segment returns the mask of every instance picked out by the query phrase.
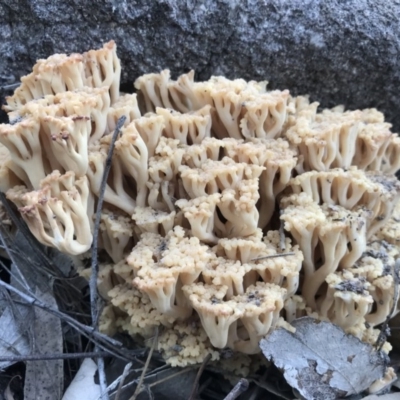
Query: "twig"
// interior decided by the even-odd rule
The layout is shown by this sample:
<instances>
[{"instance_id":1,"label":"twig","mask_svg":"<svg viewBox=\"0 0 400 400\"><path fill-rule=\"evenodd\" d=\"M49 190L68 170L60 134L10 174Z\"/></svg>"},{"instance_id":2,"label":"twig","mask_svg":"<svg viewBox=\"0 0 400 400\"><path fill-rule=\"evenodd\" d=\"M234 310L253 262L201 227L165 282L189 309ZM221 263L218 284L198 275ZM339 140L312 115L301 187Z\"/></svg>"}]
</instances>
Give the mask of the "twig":
<instances>
[{"instance_id":1,"label":"twig","mask_svg":"<svg viewBox=\"0 0 400 400\"><path fill-rule=\"evenodd\" d=\"M85 352L83 353L65 353L44 354L26 355L14 356L0 357L0 362L5 362L38 361L49 360L70 359L93 358L108 356L108 352L102 352L98 353L92 352Z\"/></svg>"},{"instance_id":2,"label":"twig","mask_svg":"<svg viewBox=\"0 0 400 400\"><path fill-rule=\"evenodd\" d=\"M150 387L148 385L144 385L144 389L147 395L149 400L155 400L153 393L151 391Z\"/></svg>"},{"instance_id":3,"label":"twig","mask_svg":"<svg viewBox=\"0 0 400 400\"><path fill-rule=\"evenodd\" d=\"M235 399L247 390L249 386L249 381L243 378L239 380L239 381L234 387L231 391L224 399L225 400L233 400Z\"/></svg>"},{"instance_id":4,"label":"twig","mask_svg":"<svg viewBox=\"0 0 400 400\"><path fill-rule=\"evenodd\" d=\"M90 298L92 318L92 326L97 328L99 315L97 306L98 296L97 286L98 270L98 237L101 218L102 207L103 205L108 176L111 168L112 157L116 141L120 133L122 127L127 117L122 116L118 121L111 141L107 156L103 175L101 183L99 196L97 205L93 236L93 243L91 253L91 273L89 285L90 287Z\"/></svg>"},{"instance_id":5,"label":"twig","mask_svg":"<svg viewBox=\"0 0 400 400\"><path fill-rule=\"evenodd\" d=\"M149 352L148 356L138 383L134 393L132 397L128 400L135 400L139 393L140 393L142 384L146 373L153 353L155 348L158 341L158 328L157 326L156 330L152 345Z\"/></svg>"},{"instance_id":6,"label":"twig","mask_svg":"<svg viewBox=\"0 0 400 400\"><path fill-rule=\"evenodd\" d=\"M381 351L384 344L389 333L389 322L395 312L399 298L400 294L399 290L400 280L399 274L400 272L400 259L397 259L394 265L392 266L391 270L394 283L393 303L391 309L390 313L387 315L386 319L383 323L379 334L377 339L375 345L378 351Z\"/></svg>"},{"instance_id":7,"label":"twig","mask_svg":"<svg viewBox=\"0 0 400 400\"><path fill-rule=\"evenodd\" d=\"M149 388L151 388L159 384L169 380L187 372L194 368L192 367L188 367L176 373L170 375L157 381L150 384L149 383ZM116 398L115 400L117 400Z\"/></svg>"},{"instance_id":8,"label":"twig","mask_svg":"<svg viewBox=\"0 0 400 400\"><path fill-rule=\"evenodd\" d=\"M11 84L5 85L0 87L0 90L11 90L16 88L21 85L19 84L21 83L13 83L15 84Z\"/></svg>"},{"instance_id":9,"label":"twig","mask_svg":"<svg viewBox=\"0 0 400 400\"><path fill-rule=\"evenodd\" d=\"M147 379L153 377L155 377L158 373L163 372L171 368L168 364L164 364L157 368L155 368L148 373L145 377Z\"/></svg>"},{"instance_id":10,"label":"twig","mask_svg":"<svg viewBox=\"0 0 400 400\"><path fill-rule=\"evenodd\" d=\"M119 400L122 390L123 385L126 378L129 373L132 366L132 363L129 363L125 365L122 375L118 378L119 380L119 382L116 394L114 400ZM114 389L110 387L109 389L111 390Z\"/></svg>"},{"instance_id":11,"label":"twig","mask_svg":"<svg viewBox=\"0 0 400 400\"><path fill-rule=\"evenodd\" d=\"M281 257L292 256L296 254L295 252L289 252L285 253L282 253L270 255L259 257L250 260L252 261L256 261L265 259L276 258Z\"/></svg>"},{"instance_id":12,"label":"twig","mask_svg":"<svg viewBox=\"0 0 400 400\"><path fill-rule=\"evenodd\" d=\"M211 354L208 354L201 365L196 376L191 393L189 397L189 400L195 400L195 399L197 392L200 379L201 376L207 364L210 360L211 358Z\"/></svg>"},{"instance_id":13,"label":"twig","mask_svg":"<svg viewBox=\"0 0 400 400\"><path fill-rule=\"evenodd\" d=\"M100 391L101 395L100 398L102 400L109 400L109 397L107 389L107 381L105 371L105 367L104 358L102 357L98 357L97 359L97 363L99 380ZM100 349L96 344L95 349L95 353L100 353Z\"/></svg>"},{"instance_id":14,"label":"twig","mask_svg":"<svg viewBox=\"0 0 400 400\"><path fill-rule=\"evenodd\" d=\"M124 390L132 386L137 384L137 379L135 380L133 380L129 382L124 385L123 384L122 390ZM109 393L112 395L113 395L117 392L115 391L113 392Z\"/></svg>"},{"instance_id":15,"label":"twig","mask_svg":"<svg viewBox=\"0 0 400 400\"><path fill-rule=\"evenodd\" d=\"M99 318L98 299L97 283L99 270L98 265L98 236L101 219L101 215L107 181L112 163L112 159L115 143L120 133L126 118L124 115L118 121L112 137L105 164L104 172L102 178L96 212L96 217L94 226L92 250L91 253L91 274L89 283L90 293L90 298L92 322L92 327L97 331ZM97 360L101 397L102 400L108 400L109 398L107 390L107 385L104 367L104 359L100 356ZM95 352L99 351L99 347L95 344Z\"/></svg>"}]
</instances>

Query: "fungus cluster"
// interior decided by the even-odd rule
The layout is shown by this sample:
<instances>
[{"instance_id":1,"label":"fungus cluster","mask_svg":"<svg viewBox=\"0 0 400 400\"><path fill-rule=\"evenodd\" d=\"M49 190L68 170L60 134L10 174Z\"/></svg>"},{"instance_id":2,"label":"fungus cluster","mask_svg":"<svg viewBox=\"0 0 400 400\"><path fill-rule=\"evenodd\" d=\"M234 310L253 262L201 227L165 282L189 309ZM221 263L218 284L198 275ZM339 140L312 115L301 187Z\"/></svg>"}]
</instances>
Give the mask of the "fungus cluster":
<instances>
[{"instance_id":1,"label":"fungus cluster","mask_svg":"<svg viewBox=\"0 0 400 400\"><path fill-rule=\"evenodd\" d=\"M120 65L113 41L103 47L83 54L57 55L39 61L5 105L11 123L0 125L0 189L16 205L34 236L42 243L71 255L83 257L92 245L93 217L113 131L120 116L127 116L116 145L104 196L99 242L102 253L98 287L106 303L100 327L110 335L119 330L149 338L159 326L158 348L171 365L184 365L200 362L209 354L217 361L228 348L247 355L259 353L258 341L277 325L291 329L290 321L304 314L331 321L371 344L378 335L377 326L400 310L396 295L399 278L396 261L399 257L400 185L394 174L400 167L400 140L376 109L346 111L341 107L318 112L318 103L310 103L306 97L292 97L288 91L267 91L266 83L213 77L205 82L195 82L193 71L172 80L168 71L145 75L135 81L136 94L119 93Z\"/></svg>"}]
</instances>

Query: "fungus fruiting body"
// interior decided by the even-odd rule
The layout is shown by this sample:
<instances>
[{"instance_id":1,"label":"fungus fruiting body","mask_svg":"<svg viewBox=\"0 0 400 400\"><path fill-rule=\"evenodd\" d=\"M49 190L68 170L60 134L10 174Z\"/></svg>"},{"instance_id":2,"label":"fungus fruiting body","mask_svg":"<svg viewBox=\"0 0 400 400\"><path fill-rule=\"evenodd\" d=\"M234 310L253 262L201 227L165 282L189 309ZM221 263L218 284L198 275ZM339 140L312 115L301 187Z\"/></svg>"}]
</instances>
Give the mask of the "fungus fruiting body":
<instances>
[{"instance_id":1,"label":"fungus fruiting body","mask_svg":"<svg viewBox=\"0 0 400 400\"><path fill-rule=\"evenodd\" d=\"M6 103L11 123L0 126L0 188L17 207L34 236L42 243L72 255L83 255L92 245L94 207L98 199L112 133L120 116L127 118L116 142L109 176L106 183L99 238L102 260L99 277L99 291L107 303L100 324L109 335L119 330L149 338L157 326L162 326L158 348L170 364L179 366L200 362L208 355L216 361L225 348L251 355L259 352L258 341L276 326L287 326L295 318L306 314L335 323L363 340L371 342L377 338L376 326L399 311L396 286L399 280L396 261L399 257L400 186L394 174L400 167L400 141L376 109L345 111L343 106L319 112L317 103L310 104L306 97L291 97L288 91L268 91L266 83L213 77L204 82L195 82L193 71L172 80L168 70L143 76L135 80L136 95L119 93L120 69L115 43L110 42L101 49L82 54L58 55L39 61Z\"/></svg>"}]
</instances>

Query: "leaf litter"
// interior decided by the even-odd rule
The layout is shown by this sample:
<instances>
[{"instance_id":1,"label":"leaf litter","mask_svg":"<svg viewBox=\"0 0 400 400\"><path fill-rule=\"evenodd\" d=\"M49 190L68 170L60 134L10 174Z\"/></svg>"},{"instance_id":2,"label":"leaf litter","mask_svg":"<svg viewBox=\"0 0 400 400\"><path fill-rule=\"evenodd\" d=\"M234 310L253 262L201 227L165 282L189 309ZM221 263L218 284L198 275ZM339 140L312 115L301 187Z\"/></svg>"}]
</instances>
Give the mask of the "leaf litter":
<instances>
[{"instance_id":1,"label":"leaf litter","mask_svg":"<svg viewBox=\"0 0 400 400\"><path fill-rule=\"evenodd\" d=\"M291 387L296 389L306 400L332 400L363 392L375 381L383 377L388 361L387 356L382 352L377 351L374 347L361 341L354 336L346 334L341 328L329 322L321 322L309 317L305 317L294 321L292 325L297 329L295 333L290 332L283 328L277 329L260 341L261 350L267 359L272 361L276 367L282 370L285 378Z\"/></svg>"}]
</instances>

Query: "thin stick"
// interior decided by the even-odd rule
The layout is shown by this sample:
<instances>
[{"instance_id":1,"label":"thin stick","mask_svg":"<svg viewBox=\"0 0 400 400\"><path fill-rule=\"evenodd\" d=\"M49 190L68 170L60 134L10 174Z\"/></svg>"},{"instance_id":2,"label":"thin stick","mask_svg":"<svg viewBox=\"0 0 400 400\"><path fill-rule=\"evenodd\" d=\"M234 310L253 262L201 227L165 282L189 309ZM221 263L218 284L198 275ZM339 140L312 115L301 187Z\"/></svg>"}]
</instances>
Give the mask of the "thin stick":
<instances>
[{"instance_id":1,"label":"thin stick","mask_svg":"<svg viewBox=\"0 0 400 400\"><path fill-rule=\"evenodd\" d=\"M11 90L16 88L21 84L19 83L13 83L15 84L11 84L5 85L0 87L0 90Z\"/></svg>"},{"instance_id":2,"label":"thin stick","mask_svg":"<svg viewBox=\"0 0 400 400\"><path fill-rule=\"evenodd\" d=\"M244 393L248 389L249 385L249 381L243 378L239 380L239 381L234 387L231 391L224 399L225 400L233 400L240 396L240 394Z\"/></svg>"},{"instance_id":3,"label":"thin stick","mask_svg":"<svg viewBox=\"0 0 400 400\"><path fill-rule=\"evenodd\" d=\"M199 381L202 374L207 364L210 360L211 358L211 354L208 354L201 365L195 379L191 393L189 397L189 400L195 400L198 389Z\"/></svg>"},{"instance_id":4,"label":"thin stick","mask_svg":"<svg viewBox=\"0 0 400 400\"><path fill-rule=\"evenodd\" d=\"M122 390L123 385L126 378L129 373L132 366L132 363L129 363L125 365L123 372L119 379L120 379L119 382L116 394L114 400L119 400Z\"/></svg>"},{"instance_id":5,"label":"thin stick","mask_svg":"<svg viewBox=\"0 0 400 400\"><path fill-rule=\"evenodd\" d=\"M97 306L98 296L97 286L98 270L98 236L101 219L101 215L107 181L111 167L112 157L116 141L120 133L122 127L127 117L122 116L118 121L111 141L107 156L103 175L101 183L99 196L96 211L96 217L94 226L93 243L91 253L91 275L89 284L90 288L90 296L92 319L92 326L97 328L99 315Z\"/></svg>"},{"instance_id":6,"label":"thin stick","mask_svg":"<svg viewBox=\"0 0 400 400\"><path fill-rule=\"evenodd\" d=\"M8 356L0 357L0 362L9 362L40 361L48 360L71 359L94 358L107 356L109 354L106 352L102 352L98 353L92 352L83 352L81 353L70 353L62 354L64 353L44 354L27 355L13 356Z\"/></svg>"},{"instance_id":7,"label":"thin stick","mask_svg":"<svg viewBox=\"0 0 400 400\"><path fill-rule=\"evenodd\" d=\"M139 393L140 393L142 384L146 373L153 353L155 348L158 341L158 328L157 326L156 330L152 345L149 352L148 356L138 383L134 393L132 397L128 400L135 400Z\"/></svg>"},{"instance_id":8,"label":"thin stick","mask_svg":"<svg viewBox=\"0 0 400 400\"><path fill-rule=\"evenodd\" d=\"M158 373L163 372L172 368L169 365L165 364L161 366L150 371L149 374L147 374L145 378L147 379L153 377L157 375Z\"/></svg>"},{"instance_id":9,"label":"thin stick","mask_svg":"<svg viewBox=\"0 0 400 400\"><path fill-rule=\"evenodd\" d=\"M104 358L102 357L98 357L97 360L98 374L99 378L100 394L100 399L103 400L109 400L109 397L107 389L107 381L105 371L105 367ZM96 353L100 353L100 349L96 344L95 349Z\"/></svg>"},{"instance_id":10,"label":"thin stick","mask_svg":"<svg viewBox=\"0 0 400 400\"><path fill-rule=\"evenodd\" d=\"M282 253L270 255L259 257L253 259L250 261L256 261L266 259L277 258L281 257L292 256L296 254L295 252L288 252L286 253Z\"/></svg>"},{"instance_id":11,"label":"thin stick","mask_svg":"<svg viewBox=\"0 0 400 400\"><path fill-rule=\"evenodd\" d=\"M96 217L94 226L93 241L91 255L91 274L89 283L90 293L90 298L92 322L92 327L97 331L100 312L98 306L98 298L97 283L99 270L98 263L98 237L101 218L101 213L104 200L104 196L107 182L112 163L112 157L116 141L120 133L126 118L124 115L118 121L111 141L106 160L100 188L100 191L96 211ZM104 366L104 359L100 356L97 360L101 397L102 400L108 400L107 384ZM95 352L99 352L99 347L95 344Z\"/></svg>"},{"instance_id":12,"label":"thin stick","mask_svg":"<svg viewBox=\"0 0 400 400\"><path fill-rule=\"evenodd\" d=\"M166 377L161 379L158 381L154 382L149 385L149 388L151 388L159 384L169 380L187 372L194 368L192 367L188 367L176 373L170 375ZM116 398L115 400L117 400Z\"/></svg>"}]
</instances>

